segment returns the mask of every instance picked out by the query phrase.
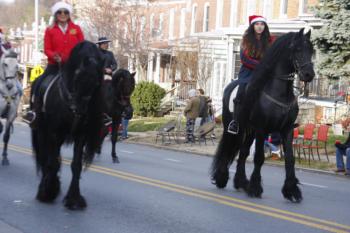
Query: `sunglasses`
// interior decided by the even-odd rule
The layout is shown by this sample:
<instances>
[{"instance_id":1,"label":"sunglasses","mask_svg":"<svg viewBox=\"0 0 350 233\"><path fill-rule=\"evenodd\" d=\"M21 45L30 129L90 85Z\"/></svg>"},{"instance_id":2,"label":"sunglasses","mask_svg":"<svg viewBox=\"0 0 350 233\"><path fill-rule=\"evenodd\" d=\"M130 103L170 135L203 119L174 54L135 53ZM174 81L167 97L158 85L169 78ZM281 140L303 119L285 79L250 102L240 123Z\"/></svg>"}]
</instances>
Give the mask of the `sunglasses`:
<instances>
[{"instance_id":1,"label":"sunglasses","mask_svg":"<svg viewBox=\"0 0 350 233\"><path fill-rule=\"evenodd\" d=\"M61 10L57 11L58 16L59 15L62 14L69 15L69 11L67 10Z\"/></svg>"}]
</instances>

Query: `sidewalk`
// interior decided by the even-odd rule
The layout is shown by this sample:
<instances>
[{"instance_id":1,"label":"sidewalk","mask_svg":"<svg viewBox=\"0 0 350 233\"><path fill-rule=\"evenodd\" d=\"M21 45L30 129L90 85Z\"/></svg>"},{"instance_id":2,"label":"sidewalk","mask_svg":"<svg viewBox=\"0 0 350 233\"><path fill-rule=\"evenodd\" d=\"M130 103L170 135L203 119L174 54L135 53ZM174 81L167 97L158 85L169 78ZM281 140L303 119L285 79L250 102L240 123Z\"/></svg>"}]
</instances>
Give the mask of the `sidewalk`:
<instances>
[{"instance_id":1,"label":"sidewalk","mask_svg":"<svg viewBox=\"0 0 350 233\"><path fill-rule=\"evenodd\" d=\"M149 132L129 132L130 138L124 142L129 143L146 145L162 149L176 151L181 152L190 153L207 156L214 156L219 141L217 138L215 141L215 146L211 141L207 141L207 146L202 142L200 146L198 143L194 144L188 144L182 143L178 144L173 140L169 143L162 144L160 139L156 144L155 140L157 132L151 131ZM296 169L306 170L311 172L324 173L332 175L336 175L345 176L342 174L337 174L332 171L335 167L336 160L334 152L329 152L329 164L325 154L320 154L321 162L318 161L318 157L316 153L314 153L315 162L311 159L311 166L308 165L308 160L303 160L300 164L298 158L296 158ZM270 165L277 166L284 166L284 161L280 160L276 161L271 159L267 157L265 163ZM249 156L247 160L248 162L252 162L252 156ZM301 156L302 160L304 157L303 152ZM268 154L265 155L268 156Z\"/></svg>"}]
</instances>

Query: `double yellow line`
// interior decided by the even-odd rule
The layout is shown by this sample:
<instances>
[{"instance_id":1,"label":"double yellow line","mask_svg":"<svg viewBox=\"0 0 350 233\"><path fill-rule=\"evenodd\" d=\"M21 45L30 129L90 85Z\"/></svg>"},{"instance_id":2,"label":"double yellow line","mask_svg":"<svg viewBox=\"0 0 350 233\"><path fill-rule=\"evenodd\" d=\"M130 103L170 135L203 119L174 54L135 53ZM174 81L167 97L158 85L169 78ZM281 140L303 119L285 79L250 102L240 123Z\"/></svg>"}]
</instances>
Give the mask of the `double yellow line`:
<instances>
[{"instance_id":1,"label":"double yellow line","mask_svg":"<svg viewBox=\"0 0 350 233\"><path fill-rule=\"evenodd\" d=\"M218 194L171 183L146 177L133 174L104 167L102 166L90 165L89 170L99 173L147 185L194 197L203 199L214 202L231 207L232 207L259 214L300 224L310 227L326 231L340 233L350 232L350 226L309 216L267 206L254 203L229 196ZM9 145L9 149L18 152L30 155L32 155L32 150L17 146ZM64 158L62 162L68 165L72 161Z\"/></svg>"}]
</instances>

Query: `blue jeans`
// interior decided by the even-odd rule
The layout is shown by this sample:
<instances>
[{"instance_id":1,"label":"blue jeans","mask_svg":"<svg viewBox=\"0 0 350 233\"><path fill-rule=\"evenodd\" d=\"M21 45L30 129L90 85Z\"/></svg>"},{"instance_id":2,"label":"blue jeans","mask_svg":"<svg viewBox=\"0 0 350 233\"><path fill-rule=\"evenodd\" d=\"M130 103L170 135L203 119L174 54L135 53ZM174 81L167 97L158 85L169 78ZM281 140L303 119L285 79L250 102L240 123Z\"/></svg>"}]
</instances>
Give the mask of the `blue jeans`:
<instances>
[{"instance_id":1,"label":"blue jeans","mask_svg":"<svg viewBox=\"0 0 350 233\"><path fill-rule=\"evenodd\" d=\"M347 157L346 162L346 167L347 171L350 171L350 148L344 149L336 148L336 161L337 169L344 169L344 163L343 156L345 156Z\"/></svg>"},{"instance_id":2,"label":"blue jeans","mask_svg":"<svg viewBox=\"0 0 350 233\"><path fill-rule=\"evenodd\" d=\"M122 130L123 128L122 133L122 138L127 138L128 136L128 127L129 121L128 119L124 119L123 117L122 122Z\"/></svg>"},{"instance_id":3,"label":"blue jeans","mask_svg":"<svg viewBox=\"0 0 350 233\"><path fill-rule=\"evenodd\" d=\"M271 152L275 152L279 151L279 150L278 146L275 145L267 141L265 141L265 146L269 147L271 151Z\"/></svg>"}]
</instances>

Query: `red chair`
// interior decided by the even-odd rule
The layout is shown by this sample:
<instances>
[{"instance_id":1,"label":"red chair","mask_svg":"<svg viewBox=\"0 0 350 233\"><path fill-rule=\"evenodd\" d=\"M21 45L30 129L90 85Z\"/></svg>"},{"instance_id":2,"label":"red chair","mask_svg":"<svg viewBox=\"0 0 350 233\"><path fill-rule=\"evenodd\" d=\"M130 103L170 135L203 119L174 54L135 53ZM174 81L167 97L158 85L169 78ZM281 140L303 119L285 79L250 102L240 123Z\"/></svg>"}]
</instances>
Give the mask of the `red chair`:
<instances>
[{"instance_id":1,"label":"red chair","mask_svg":"<svg viewBox=\"0 0 350 233\"><path fill-rule=\"evenodd\" d=\"M309 164L310 162L310 154L312 157L314 161L314 157L312 151L312 146L311 148L313 141L313 137L315 126L315 124L309 123L305 125L304 130L304 135L303 135L301 148L303 149L303 152L305 160L306 160L306 155L305 150L308 149L309 159Z\"/></svg>"},{"instance_id":2,"label":"red chair","mask_svg":"<svg viewBox=\"0 0 350 233\"><path fill-rule=\"evenodd\" d=\"M317 137L315 141L315 145L312 146L312 149L316 149L319 160L321 160L320 156L319 149L324 149L328 163L329 161L329 159L327 151L327 145L328 137L329 125L320 125L320 126L318 129Z\"/></svg>"}]
</instances>

